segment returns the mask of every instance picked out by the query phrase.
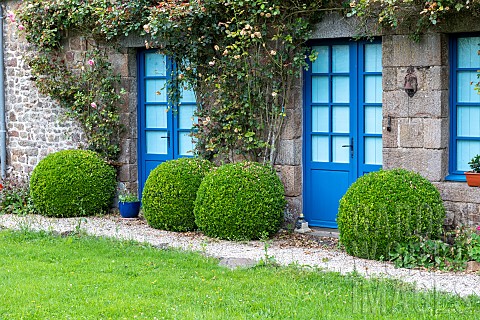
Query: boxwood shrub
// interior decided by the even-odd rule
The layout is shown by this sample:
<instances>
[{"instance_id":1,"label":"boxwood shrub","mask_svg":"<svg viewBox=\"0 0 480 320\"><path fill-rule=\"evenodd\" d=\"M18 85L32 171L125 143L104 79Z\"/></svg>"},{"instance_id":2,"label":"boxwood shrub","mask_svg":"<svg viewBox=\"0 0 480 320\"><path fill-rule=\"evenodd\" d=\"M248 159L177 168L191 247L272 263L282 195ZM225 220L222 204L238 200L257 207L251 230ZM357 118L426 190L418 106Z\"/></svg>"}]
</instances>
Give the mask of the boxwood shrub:
<instances>
[{"instance_id":1,"label":"boxwood shrub","mask_svg":"<svg viewBox=\"0 0 480 320\"><path fill-rule=\"evenodd\" d=\"M226 164L208 174L200 185L195 203L195 220L199 228L208 236L233 240L256 239L276 233L279 229L283 221L284 209L286 204L283 185L272 167L250 162L245 162L234 164Z\"/></svg>"},{"instance_id":2,"label":"boxwood shrub","mask_svg":"<svg viewBox=\"0 0 480 320\"><path fill-rule=\"evenodd\" d=\"M34 204L39 213L47 216L64 217L85 216L99 214L107 210L112 205L116 187L116 170L102 159L94 151L78 150L65 150L50 154L39 162L32 173L30 181L30 194Z\"/></svg>"},{"instance_id":3,"label":"boxwood shrub","mask_svg":"<svg viewBox=\"0 0 480 320\"><path fill-rule=\"evenodd\" d=\"M404 243L424 237L435 239L440 235L445 215L445 210L439 192L431 182L416 173L401 169L382 170L364 175L352 184L340 201L339 211L337 219L341 242L348 253L359 257L373 259L388 259L390 250L399 243Z\"/></svg>"},{"instance_id":4,"label":"boxwood shrub","mask_svg":"<svg viewBox=\"0 0 480 320\"><path fill-rule=\"evenodd\" d=\"M193 211L197 190L205 174L210 171L213 165L210 161L190 158L182 158L177 160L166 161L155 168L149 175L145 184L142 196L142 200L143 214L149 225L154 228L173 231L186 231L196 229L195 219Z\"/></svg>"}]
</instances>

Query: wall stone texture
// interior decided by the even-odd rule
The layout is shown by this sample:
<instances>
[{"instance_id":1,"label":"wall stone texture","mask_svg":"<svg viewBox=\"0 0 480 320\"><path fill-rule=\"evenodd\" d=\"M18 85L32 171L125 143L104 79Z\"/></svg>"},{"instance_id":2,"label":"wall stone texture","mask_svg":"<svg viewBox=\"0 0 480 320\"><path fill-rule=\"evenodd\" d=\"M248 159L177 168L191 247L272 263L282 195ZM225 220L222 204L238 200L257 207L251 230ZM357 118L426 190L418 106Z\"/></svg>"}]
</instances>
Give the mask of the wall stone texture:
<instances>
[{"instance_id":1,"label":"wall stone texture","mask_svg":"<svg viewBox=\"0 0 480 320\"><path fill-rule=\"evenodd\" d=\"M448 35L444 33L429 33L421 37L420 42L413 42L407 34L388 34L382 36L383 66L383 168L388 169L399 167L415 171L433 182L441 194L448 212L446 222L450 225L480 225L480 188L470 188L463 182L444 181L448 173L449 116L449 90ZM7 166L11 174L27 179L37 163L49 153L65 149L83 148L86 144L85 136L79 124L67 118L65 113L53 100L38 93L25 60L28 50L28 45L17 32L14 25L6 20L4 24L5 56L5 85L7 137ZM122 76L121 85L126 91L120 110L121 120L126 129L122 136L118 181L131 191L138 188L137 151L137 65L136 60L137 48L143 46L145 40L131 36L120 41L120 49L108 48L110 58L115 70ZM284 185L288 204L285 219L291 222L302 212L303 173L302 163L303 105L302 88L303 80L299 79L294 89L291 104L287 106L285 123L279 146L276 168ZM327 14L324 20L317 25L311 39L334 38L348 38L356 35L355 20L342 18L336 14ZM83 61L83 53L89 47L86 39L72 35L66 45L65 57L71 64ZM409 66L413 66L418 80L418 92L410 98L403 89L405 75ZM20 1L6 1L5 11L13 10ZM452 25L453 30L462 31L462 24ZM390 121L391 131L386 129Z\"/></svg>"}]
</instances>

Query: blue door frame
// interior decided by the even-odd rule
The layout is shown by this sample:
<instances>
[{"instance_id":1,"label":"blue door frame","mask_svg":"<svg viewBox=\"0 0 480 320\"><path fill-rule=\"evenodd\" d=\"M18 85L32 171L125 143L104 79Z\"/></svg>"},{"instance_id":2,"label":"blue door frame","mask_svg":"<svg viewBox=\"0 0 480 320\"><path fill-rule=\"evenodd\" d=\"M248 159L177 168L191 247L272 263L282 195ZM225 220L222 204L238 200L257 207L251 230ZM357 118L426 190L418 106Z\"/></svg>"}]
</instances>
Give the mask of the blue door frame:
<instances>
[{"instance_id":1,"label":"blue door frame","mask_svg":"<svg viewBox=\"0 0 480 320\"><path fill-rule=\"evenodd\" d=\"M337 40L315 42L311 44L319 55L315 63L310 63L309 68L304 74L304 147L303 160L304 176L303 191L304 199L303 210L309 225L332 228L337 228L336 219L339 201L351 184L361 175L381 169L381 46L380 42L358 42Z\"/></svg>"},{"instance_id":2,"label":"blue door frame","mask_svg":"<svg viewBox=\"0 0 480 320\"><path fill-rule=\"evenodd\" d=\"M139 52L137 57L138 73L138 167L139 194L143 191L144 184L152 170L165 161L191 156L194 145L190 136L193 122L193 112L196 107L195 96L191 90L182 90L182 97L178 105L174 105L168 100L169 87L167 83L177 72L175 63L169 57L159 54L154 50L144 50Z\"/></svg>"}]
</instances>

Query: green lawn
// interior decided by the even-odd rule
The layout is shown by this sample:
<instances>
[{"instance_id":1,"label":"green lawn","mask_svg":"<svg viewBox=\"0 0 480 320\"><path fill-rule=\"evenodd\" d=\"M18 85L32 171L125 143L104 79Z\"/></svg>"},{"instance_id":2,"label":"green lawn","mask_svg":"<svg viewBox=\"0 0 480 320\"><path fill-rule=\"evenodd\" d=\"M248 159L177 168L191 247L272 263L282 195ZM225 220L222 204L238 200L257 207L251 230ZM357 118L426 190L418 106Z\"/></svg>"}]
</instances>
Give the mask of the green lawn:
<instances>
[{"instance_id":1,"label":"green lawn","mask_svg":"<svg viewBox=\"0 0 480 320\"><path fill-rule=\"evenodd\" d=\"M260 267L232 271L217 265L216 261L197 254L170 250L161 250L145 245L99 238L70 236L62 238L43 233L0 231L0 319L227 319L460 319L476 319L480 308L480 298L465 299L437 293L415 293L410 287L391 281L368 281L354 275L349 276L291 267L286 268Z\"/></svg>"}]
</instances>

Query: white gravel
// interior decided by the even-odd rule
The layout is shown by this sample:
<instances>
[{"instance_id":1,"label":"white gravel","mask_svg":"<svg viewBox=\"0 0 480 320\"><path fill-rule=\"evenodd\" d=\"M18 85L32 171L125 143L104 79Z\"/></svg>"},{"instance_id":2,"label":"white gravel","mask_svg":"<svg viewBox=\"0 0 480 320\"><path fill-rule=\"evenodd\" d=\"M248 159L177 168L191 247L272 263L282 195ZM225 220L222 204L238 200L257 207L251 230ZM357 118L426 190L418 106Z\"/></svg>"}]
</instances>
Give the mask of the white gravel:
<instances>
[{"instance_id":1,"label":"white gravel","mask_svg":"<svg viewBox=\"0 0 480 320\"><path fill-rule=\"evenodd\" d=\"M155 246L180 248L184 250L194 250L218 258L234 258L259 260L265 257L264 245L261 241L239 242L232 242L213 239L194 233L177 233L153 229L140 221L123 220L113 216L84 218L48 218L37 215L32 215L23 217L14 215L0 215L0 227L12 229L19 229L42 230L60 233L76 231L80 230L90 235L112 237L149 243ZM464 297L470 295L480 296L480 276L474 274L420 271L422 270L397 269L390 263L366 260L352 257L340 251L297 247L281 247L273 243L268 249L268 255L274 257L275 261L283 265L294 263L300 265L319 267L325 270L339 272L343 274L355 271L367 277L386 277L398 279L415 284L419 290L434 290L447 292Z\"/></svg>"}]
</instances>

